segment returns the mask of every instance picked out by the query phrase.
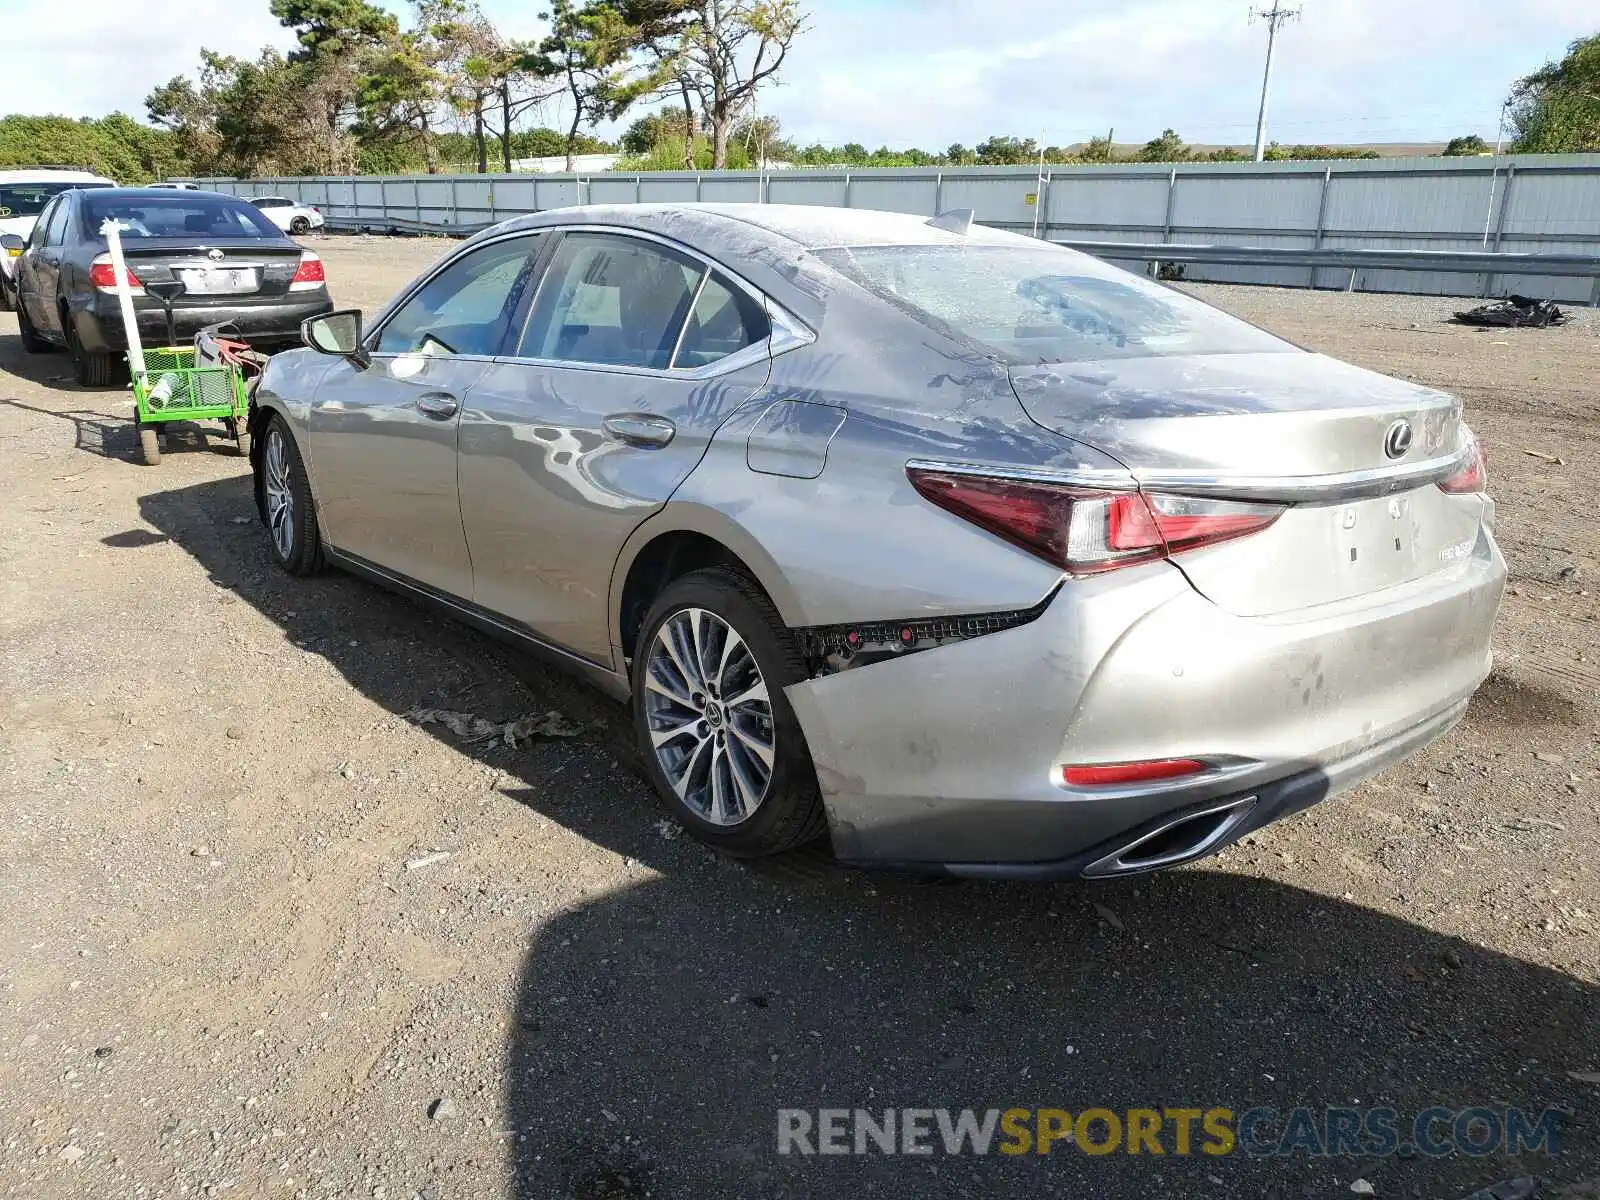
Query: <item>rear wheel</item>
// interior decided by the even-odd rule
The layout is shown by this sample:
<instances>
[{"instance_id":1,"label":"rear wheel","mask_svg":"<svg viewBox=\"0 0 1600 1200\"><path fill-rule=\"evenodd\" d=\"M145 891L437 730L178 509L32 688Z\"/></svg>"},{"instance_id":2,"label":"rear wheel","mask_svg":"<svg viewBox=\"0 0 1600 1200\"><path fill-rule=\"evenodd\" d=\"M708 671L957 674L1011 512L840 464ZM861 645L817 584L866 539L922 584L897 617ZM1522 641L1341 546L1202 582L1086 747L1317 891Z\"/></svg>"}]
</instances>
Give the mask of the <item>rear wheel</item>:
<instances>
[{"instance_id":1,"label":"rear wheel","mask_svg":"<svg viewBox=\"0 0 1600 1200\"><path fill-rule=\"evenodd\" d=\"M256 473L258 504L269 532L274 556L280 566L291 575L306 576L320 569L324 562L315 510L302 459L283 418L275 414L267 420L260 466Z\"/></svg>"},{"instance_id":2,"label":"rear wheel","mask_svg":"<svg viewBox=\"0 0 1600 1200\"><path fill-rule=\"evenodd\" d=\"M633 702L636 733L648 774L669 809L697 838L732 856L753 857L776 854L817 838L824 832L824 812L814 771L802 731L781 689L806 677L798 650L768 598L748 579L727 569L696 571L673 582L654 603L643 624L633 670Z\"/></svg>"},{"instance_id":3,"label":"rear wheel","mask_svg":"<svg viewBox=\"0 0 1600 1200\"><path fill-rule=\"evenodd\" d=\"M135 421L143 460L146 465L153 466L160 465L161 453L157 426L142 421L136 416Z\"/></svg>"},{"instance_id":4,"label":"rear wheel","mask_svg":"<svg viewBox=\"0 0 1600 1200\"><path fill-rule=\"evenodd\" d=\"M309 219L303 216L297 216L291 219L290 228L290 232L297 236L304 236L311 228Z\"/></svg>"},{"instance_id":5,"label":"rear wheel","mask_svg":"<svg viewBox=\"0 0 1600 1200\"><path fill-rule=\"evenodd\" d=\"M76 382L83 387L106 387L118 382L119 362L111 352L89 351L83 346L69 313L62 311L62 325L74 366Z\"/></svg>"},{"instance_id":6,"label":"rear wheel","mask_svg":"<svg viewBox=\"0 0 1600 1200\"><path fill-rule=\"evenodd\" d=\"M18 304L17 315L20 340L25 352L38 354L52 351L55 347L49 342L40 337L32 323L24 306Z\"/></svg>"}]
</instances>

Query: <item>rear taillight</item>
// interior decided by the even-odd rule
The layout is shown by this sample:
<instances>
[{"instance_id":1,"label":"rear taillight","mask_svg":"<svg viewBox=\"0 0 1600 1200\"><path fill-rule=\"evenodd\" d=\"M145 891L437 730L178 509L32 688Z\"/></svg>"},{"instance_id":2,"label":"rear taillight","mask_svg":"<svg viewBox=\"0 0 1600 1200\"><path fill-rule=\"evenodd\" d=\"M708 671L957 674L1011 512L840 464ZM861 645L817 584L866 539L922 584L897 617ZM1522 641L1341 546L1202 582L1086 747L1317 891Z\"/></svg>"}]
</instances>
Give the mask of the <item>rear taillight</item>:
<instances>
[{"instance_id":1,"label":"rear taillight","mask_svg":"<svg viewBox=\"0 0 1600 1200\"><path fill-rule=\"evenodd\" d=\"M325 274L324 265L319 256L310 251L303 251L300 263L289 285L289 291L315 290L325 286Z\"/></svg>"},{"instance_id":2,"label":"rear taillight","mask_svg":"<svg viewBox=\"0 0 1600 1200\"><path fill-rule=\"evenodd\" d=\"M1439 483L1437 487L1449 494L1468 494L1485 492L1487 483L1486 454L1474 435L1468 431L1467 438L1466 457L1463 465L1455 474Z\"/></svg>"},{"instance_id":3,"label":"rear taillight","mask_svg":"<svg viewBox=\"0 0 1600 1200\"><path fill-rule=\"evenodd\" d=\"M1065 764L1057 767L1057 782L1063 785L1077 787L1114 786L1179 778L1208 770L1206 763L1184 757L1126 762L1095 764Z\"/></svg>"},{"instance_id":4,"label":"rear taillight","mask_svg":"<svg viewBox=\"0 0 1600 1200\"><path fill-rule=\"evenodd\" d=\"M114 293L116 289L116 279L115 270L109 254L102 254L92 260L89 271L89 280L92 286L103 292ZM134 272L125 266L124 270L126 281L133 295L143 295L144 291L142 283Z\"/></svg>"},{"instance_id":5,"label":"rear taillight","mask_svg":"<svg viewBox=\"0 0 1600 1200\"><path fill-rule=\"evenodd\" d=\"M1076 575L1097 573L1240 537L1266 528L1282 514L1285 506L1199 498L1163 493L1107 492L1057 483L908 466L907 475L915 490L933 503Z\"/></svg>"}]
</instances>

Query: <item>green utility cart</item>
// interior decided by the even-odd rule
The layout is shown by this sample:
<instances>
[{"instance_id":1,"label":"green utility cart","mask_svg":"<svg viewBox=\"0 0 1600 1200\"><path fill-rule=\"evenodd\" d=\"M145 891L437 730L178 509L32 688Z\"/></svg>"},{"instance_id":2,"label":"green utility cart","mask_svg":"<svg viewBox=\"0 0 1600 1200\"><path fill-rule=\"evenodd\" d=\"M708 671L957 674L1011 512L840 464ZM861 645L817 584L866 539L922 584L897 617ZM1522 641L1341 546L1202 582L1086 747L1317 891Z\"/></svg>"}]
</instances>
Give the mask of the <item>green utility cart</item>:
<instances>
[{"instance_id":1,"label":"green utility cart","mask_svg":"<svg viewBox=\"0 0 1600 1200\"><path fill-rule=\"evenodd\" d=\"M242 456L248 457L250 447L246 421L249 401L246 378L240 368L225 361L210 365L196 365L196 349L193 345L152 348L144 351L145 373L134 372L133 387L136 404L135 421L145 464L160 464L159 426L172 421L220 420Z\"/></svg>"}]
</instances>

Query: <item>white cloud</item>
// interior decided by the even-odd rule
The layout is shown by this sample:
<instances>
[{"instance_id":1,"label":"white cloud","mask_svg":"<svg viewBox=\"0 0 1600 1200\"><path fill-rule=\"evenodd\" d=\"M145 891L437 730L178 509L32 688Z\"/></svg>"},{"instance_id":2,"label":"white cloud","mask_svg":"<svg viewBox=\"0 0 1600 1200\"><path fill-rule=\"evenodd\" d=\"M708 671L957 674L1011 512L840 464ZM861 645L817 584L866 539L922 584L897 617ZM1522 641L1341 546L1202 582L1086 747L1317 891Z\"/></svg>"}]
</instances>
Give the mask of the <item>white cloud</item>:
<instances>
[{"instance_id":1,"label":"white cloud","mask_svg":"<svg viewBox=\"0 0 1600 1200\"><path fill-rule=\"evenodd\" d=\"M1122 0L1113 6L1069 0L803 0L813 16L785 69L783 86L763 92L761 102L797 140L939 147L999 133L1065 145L1115 125L1119 141L1146 140L1170 125L1192 142L1248 142L1253 132L1265 36L1262 25L1246 25L1242 0ZM1596 31L1596 0L1303 0L1304 19L1282 31L1272 99L1272 135L1284 141L1428 140L1474 129L1492 136L1500 103L1513 80L1561 53L1569 40ZM100 115L118 109L143 119L143 96L173 75L195 71L201 46L251 56L266 42L287 48L291 40L259 0L0 0L8 36L0 41L0 112ZM542 29L532 0L484 0L484 6L510 36L536 37ZM561 124L561 105L553 105L544 118Z\"/></svg>"},{"instance_id":2,"label":"white cloud","mask_svg":"<svg viewBox=\"0 0 1600 1200\"><path fill-rule=\"evenodd\" d=\"M142 100L149 91L177 75L196 73L201 46L228 54L253 57L267 43L287 48L293 40L270 14L266 0L2 0L4 37L0 39L0 113L55 114L96 117L118 109L139 120L147 118Z\"/></svg>"}]
</instances>

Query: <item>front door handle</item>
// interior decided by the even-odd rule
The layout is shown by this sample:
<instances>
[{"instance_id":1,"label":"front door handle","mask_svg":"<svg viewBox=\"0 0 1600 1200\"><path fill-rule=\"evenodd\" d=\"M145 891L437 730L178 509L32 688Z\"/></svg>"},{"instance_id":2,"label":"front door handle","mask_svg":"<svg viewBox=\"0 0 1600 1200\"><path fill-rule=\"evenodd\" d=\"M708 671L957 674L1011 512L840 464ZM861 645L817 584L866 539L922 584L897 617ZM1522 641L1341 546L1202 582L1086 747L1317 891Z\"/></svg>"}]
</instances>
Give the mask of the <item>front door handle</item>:
<instances>
[{"instance_id":1,"label":"front door handle","mask_svg":"<svg viewBox=\"0 0 1600 1200\"><path fill-rule=\"evenodd\" d=\"M454 396L443 392L428 392L418 397L415 402L416 409L428 417L442 420L450 418L457 413L459 406L458 402Z\"/></svg>"},{"instance_id":2,"label":"front door handle","mask_svg":"<svg viewBox=\"0 0 1600 1200\"><path fill-rule=\"evenodd\" d=\"M602 428L606 435L625 444L641 448L661 448L669 444L675 436L676 426L668 419L646 413L622 413L609 415L602 422Z\"/></svg>"}]
</instances>

